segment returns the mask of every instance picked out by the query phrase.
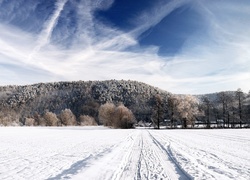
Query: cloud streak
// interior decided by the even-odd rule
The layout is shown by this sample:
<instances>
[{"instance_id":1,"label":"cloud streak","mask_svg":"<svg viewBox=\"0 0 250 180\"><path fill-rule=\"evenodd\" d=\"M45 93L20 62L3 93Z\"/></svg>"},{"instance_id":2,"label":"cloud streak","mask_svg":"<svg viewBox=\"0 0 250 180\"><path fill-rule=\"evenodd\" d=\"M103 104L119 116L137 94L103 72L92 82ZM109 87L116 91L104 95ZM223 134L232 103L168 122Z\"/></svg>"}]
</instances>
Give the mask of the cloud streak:
<instances>
[{"instance_id":1,"label":"cloud streak","mask_svg":"<svg viewBox=\"0 0 250 180\"><path fill-rule=\"evenodd\" d=\"M29 56L29 60L32 60L33 56L38 52L46 45L49 43L51 36L53 30L56 25L61 12L62 11L65 4L66 4L67 0L58 0L56 3L56 9L55 11L49 19L45 22L44 27L38 37L37 44Z\"/></svg>"},{"instance_id":2,"label":"cloud streak","mask_svg":"<svg viewBox=\"0 0 250 180\"><path fill-rule=\"evenodd\" d=\"M136 27L132 32L132 34L136 37L137 37L150 28L153 27L158 24L161 20L167 16L176 9L182 6L191 2L190 0L174 0L172 1L160 1L160 3L157 3L154 7L149 10L147 10L145 11L134 20L137 25L137 29Z\"/></svg>"}]
</instances>

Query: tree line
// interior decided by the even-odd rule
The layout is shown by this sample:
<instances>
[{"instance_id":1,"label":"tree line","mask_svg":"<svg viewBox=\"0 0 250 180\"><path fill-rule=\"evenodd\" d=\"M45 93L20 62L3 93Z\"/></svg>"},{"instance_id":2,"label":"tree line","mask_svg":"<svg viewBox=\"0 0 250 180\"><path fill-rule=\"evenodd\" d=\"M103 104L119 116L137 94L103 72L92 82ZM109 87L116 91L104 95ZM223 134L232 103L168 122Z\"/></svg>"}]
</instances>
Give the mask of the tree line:
<instances>
[{"instance_id":1,"label":"tree line","mask_svg":"<svg viewBox=\"0 0 250 180\"><path fill-rule=\"evenodd\" d=\"M154 111L152 118L152 125L156 128L160 128L160 124L161 124L169 128L175 128L179 127L184 128L221 128L250 127L250 92L246 95L240 88L234 92L227 91L221 92L211 95L196 96L188 95L177 95L171 94L166 98L162 97L158 95L155 96Z\"/></svg>"},{"instance_id":2,"label":"tree line","mask_svg":"<svg viewBox=\"0 0 250 180\"><path fill-rule=\"evenodd\" d=\"M117 105L111 102L107 102L100 106L97 111L98 116L94 117L90 115L81 115L77 118L74 114L70 109L66 109L62 110L59 114L47 110L42 114L36 113L31 116L25 117L22 125L29 126L92 126L103 125L109 127L116 128L120 128L124 129L133 128L136 121L135 117L131 110L130 110L121 103ZM10 125L8 116L2 116L0 112L0 125L6 125L4 126ZM90 107L86 106L85 105L85 109L88 114L92 113L96 114L95 110Z\"/></svg>"},{"instance_id":3,"label":"tree line","mask_svg":"<svg viewBox=\"0 0 250 180\"><path fill-rule=\"evenodd\" d=\"M107 81L88 81L44 83L22 86L0 86L0 126L27 125L51 126L86 125L90 124L105 125L119 128L130 128L134 122L136 126L145 125L150 125L156 128L164 125L169 128L175 128L179 127L186 128L205 127L209 128L218 127L245 127L249 126L250 104L250 99L249 94L243 93L241 89L234 91L228 91L200 96L193 95L178 95L167 92L141 82L131 81L124 81L111 80ZM111 115L105 117L112 117L112 119L104 120L101 114L103 106L110 110ZM71 119L71 123L68 122L64 119ZM110 107L110 103L113 104L111 109Z\"/></svg>"},{"instance_id":4,"label":"tree line","mask_svg":"<svg viewBox=\"0 0 250 180\"><path fill-rule=\"evenodd\" d=\"M151 99L154 94L159 93L166 96L167 92L141 82L120 80L109 80L107 81L87 81L65 82L43 83L21 86L0 86L0 125L6 126L21 125L19 126L25 125L26 118L31 118L35 119L35 113L42 117L48 112L54 113L57 117L64 109L70 109L75 116L78 123L76 124L80 124L80 116L88 116L94 118L98 125L100 124L98 116L99 107L107 102L113 103L117 106L122 103L126 107L132 111L136 120L140 121L141 120L150 121L152 108Z\"/></svg>"}]
</instances>

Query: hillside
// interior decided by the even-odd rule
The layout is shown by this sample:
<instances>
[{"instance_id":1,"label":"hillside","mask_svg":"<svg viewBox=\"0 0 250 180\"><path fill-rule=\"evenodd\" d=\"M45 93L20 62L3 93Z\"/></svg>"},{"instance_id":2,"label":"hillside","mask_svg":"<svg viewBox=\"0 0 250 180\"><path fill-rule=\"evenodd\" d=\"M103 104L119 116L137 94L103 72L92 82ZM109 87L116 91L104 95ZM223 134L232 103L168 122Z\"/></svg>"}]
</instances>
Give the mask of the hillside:
<instances>
[{"instance_id":1,"label":"hillside","mask_svg":"<svg viewBox=\"0 0 250 180\"><path fill-rule=\"evenodd\" d=\"M29 118L34 119L37 125L41 125L40 120L47 112L51 112L58 116L63 110L68 109L76 116L76 120L80 123L80 116L85 115L93 117L100 125L98 114L99 107L107 102L111 102L116 105L123 104L132 111L138 123L140 121L152 122L152 117L155 116L156 109L156 95L159 94L163 100L164 116L160 119L170 119L171 109L168 108L168 101L171 93L141 82L120 80L108 80L106 81L89 81L42 83L22 86L4 86L0 87L0 125L24 125L28 117ZM196 120L198 117L201 121L205 121L207 114L202 113L207 111L207 105L204 106L203 98L206 97L210 102L211 107L209 116L211 121L215 121L217 119L225 119L226 115L222 112L222 102L220 98L220 93L210 93L212 94L198 95L194 95L200 104L200 111L203 115L196 116ZM232 117L228 117L233 121L240 121L238 116L234 116L238 114L238 101L236 97L236 91L226 91L224 96L227 100L225 102L227 107L226 112ZM242 116L244 121L248 122L250 112L249 97L247 94L243 94L244 98L242 100ZM176 121L181 118L177 116L181 112L175 112L175 117ZM175 96L182 97L186 95L177 95ZM174 111L178 110L175 107Z\"/></svg>"},{"instance_id":2,"label":"hillside","mask_svg":"<svg viewBox=\"0 0 250 180\"><path fill-rule=\"evenodd\" d=\"M152 99L157 93L165 97L169 94L169 93L144 83L134 81L116 80L110 80L108 81L88 81L66 82L44 83L22 86L4 86L0 87L0 118L8 116L9 122L14 121L23 124L26 117L32 117L37 114L41 115L46 111L50 111L57 114L66 108L71 110L75 114L77 118L81 115L89 115L95 117L97 120L99 106L105 102L122 103L127 107L132 110L137 120L150 120L152 108Z\"/></svg>"}]
</instances>

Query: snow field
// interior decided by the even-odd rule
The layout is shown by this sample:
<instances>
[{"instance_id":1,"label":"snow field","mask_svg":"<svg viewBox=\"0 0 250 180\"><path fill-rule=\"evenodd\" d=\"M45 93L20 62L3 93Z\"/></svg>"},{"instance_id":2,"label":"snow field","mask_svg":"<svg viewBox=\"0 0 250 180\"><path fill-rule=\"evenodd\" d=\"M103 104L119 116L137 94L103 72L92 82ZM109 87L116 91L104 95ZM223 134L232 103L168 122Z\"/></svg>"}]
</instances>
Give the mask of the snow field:
<instances>
[{"instance_id":1,"label":"snow field","mask_svg":"<svg viewBox=\"0 0 250 180\"><path fill-rule=\"evenodd\" d=\"M93 179L127 179L202 179L249 179L250 175L250 132L248 129L212 130L152 130L142 129L122 130L110 129L102 127L58 127L54 128L40 127L0 127L0 179Z\"/></svg>"},{"instance_id":2,"label":"snow field","mask_svg":"<svg viewBox=\"0 0 250 180\"><path fill-rule=\"evenodd\" d=\"M177 163L190 175L196 179L224 179L222 180L231 179L249 179L250 175L250 129L232 129L230 130L178 130L158 132L155 131L152 133L154 136L163 146L168 148L168 150L172 155Z\"/></svg>"},{"instance_id":3,"label":"snow field","mask_svg":"<svg viewBox=\"0 0 250 180\"><path fill-rule=\"evenodd\" d=\"M47 178L56 179L65 178L66 176L70 177L83 167L85 162L91 157L101 156L101 155L109 152L112 148L126 139L129 134L133 133L133 130L124 131L107 129L105 128L92 129L72 128L34 128L19 127L15 128L0 128L0 179L49 179Z\"/></svg>"}]
</instances>

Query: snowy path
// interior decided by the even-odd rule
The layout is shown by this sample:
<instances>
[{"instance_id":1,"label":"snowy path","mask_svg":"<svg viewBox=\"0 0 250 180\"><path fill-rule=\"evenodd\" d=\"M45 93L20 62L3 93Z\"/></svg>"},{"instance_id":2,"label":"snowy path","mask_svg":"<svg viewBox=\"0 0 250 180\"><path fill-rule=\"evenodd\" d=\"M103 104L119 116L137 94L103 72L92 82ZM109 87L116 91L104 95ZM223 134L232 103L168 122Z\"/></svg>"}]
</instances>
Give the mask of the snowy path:
<instances>
[{"instance_id":1,"label":"snowy path","mask_svg":"<svg viewBox=\"0 0 250 180\"><path fill-rule=\"evenodd\" d=\"M52 180L59 179L91 179L101 180L110 179L117 180L124 179L128 180L137 179L184 179L249 179L250 175L250 130L147 130L143 129L125 130L117 130L100 127L88 128L67 128L0 128L0 179L48 179Z\"/></svg>"},{"instance_id":2,"label":"snowy path","mask_svg":"<svg viewBox=\"0 0 250 180\"><path fill-rule=\"evenodd\" d=\"M87 167L81 172L74 177L74 179L80 179L83 177L88 177L91 179L156 179L191 179L186 173L173 163L172 159L169 156L167 151L148 131L144 130L137 130L133 135L128 137L120 146L116 147L108 154L103 157L95 159L91 162L94 159L90 159L89 166Z\"/></svg>"}]
</instances>

